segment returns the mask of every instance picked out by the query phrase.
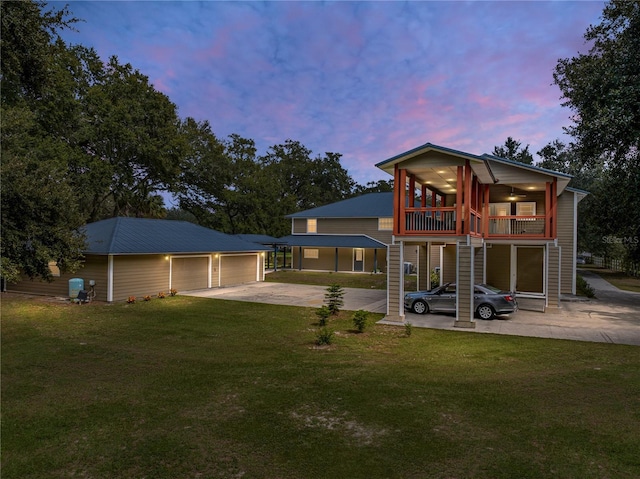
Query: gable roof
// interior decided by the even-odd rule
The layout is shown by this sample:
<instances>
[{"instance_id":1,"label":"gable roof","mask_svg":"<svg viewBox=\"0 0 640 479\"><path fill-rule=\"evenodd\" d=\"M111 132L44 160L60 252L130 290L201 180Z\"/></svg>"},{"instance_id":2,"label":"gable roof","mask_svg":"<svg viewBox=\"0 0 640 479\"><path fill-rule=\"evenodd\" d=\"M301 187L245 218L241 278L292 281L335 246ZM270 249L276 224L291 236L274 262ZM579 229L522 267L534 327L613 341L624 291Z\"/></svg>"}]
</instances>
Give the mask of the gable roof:
<instances>
[{"instance_id":1,"label":"gable roof","mask_svg":"<svg viewBox=\"0 0 640 479\"><path fill-rule=\"evenodd\" d=\"M229 235L188 222L167 220L121 217L116 217L88 224L83 228L87 240L85 253L104 255L188 253L237 252L249 252L268 251L268 248L241 239L235 236Z\"/></svg>"},{"instance_id":2,"label":"gable roof","mask_svg":"<svg viewBox=\"0 0 640 479\"><path fill-rule=\"evenodd\" d=\"M288 218L354 218L352 217L366 218L393 217L393 192L385 192L381 193L371 193L340 201L327 205L291 214L286 216Z\"/></svg>"},{"instance_id":3,"label":"gable roof","mask_svg":"<svg viewBox=\"0 0 640 479\"><path fill-rule=\"evenodd\" d=\"M284 242L290 246L315 247L350 248L367 248L386 249L387 245L366 235L335 235L299 234L297 235L291 235L281 238L280 241Z\"/></svg>"},{"instance_id":4,"label":"gable roof","mask_svg":"<svg viewBox=\"0 0 640 479\"><path fill-rule=\"evenodd\" d=\"M242 240L263 245L269 245L273 246L274 245L283 244L282 241L277 238L268 235L258 234L237 234L236 236Z\"/></svg>"}]
</instances>

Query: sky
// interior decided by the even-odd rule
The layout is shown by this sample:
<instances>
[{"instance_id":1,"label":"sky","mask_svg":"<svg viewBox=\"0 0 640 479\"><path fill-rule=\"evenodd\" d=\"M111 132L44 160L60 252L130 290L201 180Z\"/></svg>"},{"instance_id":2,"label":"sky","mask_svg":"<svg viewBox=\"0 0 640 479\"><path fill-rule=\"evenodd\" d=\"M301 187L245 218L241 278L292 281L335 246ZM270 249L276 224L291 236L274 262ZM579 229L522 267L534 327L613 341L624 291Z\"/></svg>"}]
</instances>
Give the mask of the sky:
<instances>
[{"instance_id":1,"label":"sky","mask_svg":"<svg viewBox=\"0 0 640 479\"><path fill-rule=\"evenodd\" d=\"M114 55L149 77L151 83L177 105L179 117L209 122L219 139L234 133L254 140L261 156L268 148L292 138L313 151L313 157L329 152L341 153L341 164L358 184L392 178L374 166L379 162L428 142L475 154L490 153L511 135L534 153L556 138L569 142L562 129L570 125L571 109L562 105L561 92L553 82L553 71L559 59L589 52L583 36L590 24L599 24L604 1L513 2L509 1L315 2L289 1L266 2L168 1L74 1L48 3L57 9L68 3L72 15L84 21L76 25L77 32L65 31L62 36L67 43L93 47L105 61Z\"/></svg>"}]
</instances>

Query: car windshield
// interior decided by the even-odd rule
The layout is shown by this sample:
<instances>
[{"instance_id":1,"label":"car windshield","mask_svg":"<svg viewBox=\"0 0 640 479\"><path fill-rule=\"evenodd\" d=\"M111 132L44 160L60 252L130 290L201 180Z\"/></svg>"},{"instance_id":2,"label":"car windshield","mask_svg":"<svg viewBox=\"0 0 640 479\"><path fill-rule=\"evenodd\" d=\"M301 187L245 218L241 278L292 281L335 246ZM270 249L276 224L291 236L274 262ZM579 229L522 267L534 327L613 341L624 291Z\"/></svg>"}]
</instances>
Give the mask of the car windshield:
<instances>
[{"instance_id":1,"label":"car windshield","mask_svg":"<svg viewBox=\"0 0 640 479\"><path fill-rule=\"evenodd\" d=\"M501 290L493 286L485 284L481 284L480 286L489 290L494 293L499 293Z\"/></svg>"}]
</instances>

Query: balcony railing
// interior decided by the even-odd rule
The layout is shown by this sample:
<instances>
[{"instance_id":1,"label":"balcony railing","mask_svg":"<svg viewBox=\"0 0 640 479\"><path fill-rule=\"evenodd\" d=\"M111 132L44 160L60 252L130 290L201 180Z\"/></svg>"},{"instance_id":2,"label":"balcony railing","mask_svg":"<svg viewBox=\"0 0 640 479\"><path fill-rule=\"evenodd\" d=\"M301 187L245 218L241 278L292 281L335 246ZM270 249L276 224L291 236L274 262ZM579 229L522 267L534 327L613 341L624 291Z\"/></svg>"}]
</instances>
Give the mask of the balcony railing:
<instances>
[{"instance_id":1,"label":"balcony railing","mask_svg":"<svg viewBox=\"0 0 640 479\"><path fill-rule=\"evenodd\" d=\"M470 212L470 224L468 229L462 225L463 231L474 236L495 237L545 237L546 215L521 216L488 216L488 231L484 231L482 215L473 209ZM431 208L406 208L404 230L399 234L412 235L456 235L456 207L433 207Z\"/></svg>"},{"instance_id":2,"label":"balcony railing","mask_svg":"<svg viewBox=\"0 0 640 479\"><path fill-rule=\"evenodd\" d=\"M525 236L545 237L545 215L525 216L515 216L489 216L489 231L487 236L493 237L506 236Z\"/></svg>"},{"instance_id":3,"label":"balcony railing","mask_svg":"<svg viewBox=\"0 0 640 479\"><path fill-rule=\"evenodd\" d=\"M405 211L405 233L410 234L456 234L456 226L455 207L434 207L432 208L407 208Z\"/></svg>"}]
</instances>

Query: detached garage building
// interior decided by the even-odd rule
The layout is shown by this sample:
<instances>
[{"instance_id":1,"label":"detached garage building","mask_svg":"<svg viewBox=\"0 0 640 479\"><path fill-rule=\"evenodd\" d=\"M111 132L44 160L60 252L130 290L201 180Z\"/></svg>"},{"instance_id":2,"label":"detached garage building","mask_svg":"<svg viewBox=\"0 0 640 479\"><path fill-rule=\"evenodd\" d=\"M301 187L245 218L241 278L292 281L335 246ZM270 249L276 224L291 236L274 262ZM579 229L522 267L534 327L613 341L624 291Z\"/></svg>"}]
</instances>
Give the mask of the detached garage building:
<instances>
[{"instance_id":1,"label":"detached garage building","mask_svg":"<svg viewBox=\"0 0 640 479\"><path fill-rule=\"evenodd\" d=\"M83 278L87 290L90 280L95 281L96 300L111 302L125 300L130 296L156 295L160 292L168 293L171 288L181 291L221 287L264 280L264 255L269 248L187 222L121 217L90 223L85 228L87 243L84 266L76 273L58 275L52 283L26 279L7 288L11 291L62 296L68 296L68 280L72 278Z\"/></svg>"}]
</instances>

